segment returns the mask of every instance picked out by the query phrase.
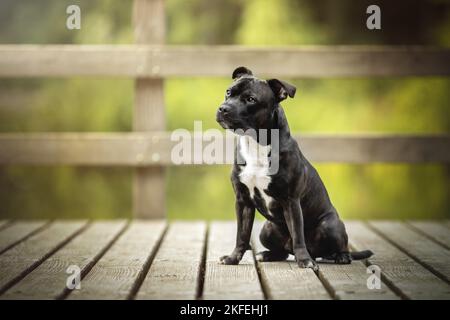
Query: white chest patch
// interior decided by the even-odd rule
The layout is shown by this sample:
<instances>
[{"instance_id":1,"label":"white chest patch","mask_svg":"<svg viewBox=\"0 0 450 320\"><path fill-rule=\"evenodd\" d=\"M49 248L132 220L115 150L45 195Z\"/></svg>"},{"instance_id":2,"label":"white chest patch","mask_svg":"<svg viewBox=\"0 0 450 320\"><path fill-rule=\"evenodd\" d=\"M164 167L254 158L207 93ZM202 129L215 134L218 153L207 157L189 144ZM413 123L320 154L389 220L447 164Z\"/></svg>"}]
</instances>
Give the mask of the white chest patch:
<instances>
[{"instance_id":1,"label":"white chest patch","mask_svg":"<svg viewBox=\"0 0 450 320\"><path fill-rule=\"evenodd\" d=\"M248 187L251 198L254 198L255 193L254 189L257 188L265 203L268 212L270 203L273 199L269 196L268 196L264 190L267 190L268 186L271 182L271 178L269 174L269 154L271 149L270 145L266 146L262 146L252 139L247 136L241 136L239 143L239 152L246 164L239 176L240 181Z\"/></svg>"}]
</instances>

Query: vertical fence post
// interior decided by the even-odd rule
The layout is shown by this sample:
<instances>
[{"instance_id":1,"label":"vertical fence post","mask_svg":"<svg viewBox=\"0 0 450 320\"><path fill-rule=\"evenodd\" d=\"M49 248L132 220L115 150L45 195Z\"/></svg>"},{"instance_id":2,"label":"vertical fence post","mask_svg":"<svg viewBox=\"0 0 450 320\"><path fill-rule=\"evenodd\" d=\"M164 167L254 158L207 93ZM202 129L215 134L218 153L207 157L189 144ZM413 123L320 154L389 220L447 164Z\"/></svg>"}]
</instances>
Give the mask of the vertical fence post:
<instances>
[{"instance_id":1,"label":"vertical fence post","mask_svg":"<svg viewBox=\"0 0 450 320\"><path fill-rule=\"evenodd\" d=\"M163 218L165 215L165 172L162 166L135 168L134 184L133 187L133 213L135 218ZM135 82L135 96L133 122L133 131L161 131L165 130L164 84L162 79L138 78ZM165 39L165 19L164 0L134 0L133 14L133 18L135 41L138 44L163 44Z\"/></svg>"}]
</instances>

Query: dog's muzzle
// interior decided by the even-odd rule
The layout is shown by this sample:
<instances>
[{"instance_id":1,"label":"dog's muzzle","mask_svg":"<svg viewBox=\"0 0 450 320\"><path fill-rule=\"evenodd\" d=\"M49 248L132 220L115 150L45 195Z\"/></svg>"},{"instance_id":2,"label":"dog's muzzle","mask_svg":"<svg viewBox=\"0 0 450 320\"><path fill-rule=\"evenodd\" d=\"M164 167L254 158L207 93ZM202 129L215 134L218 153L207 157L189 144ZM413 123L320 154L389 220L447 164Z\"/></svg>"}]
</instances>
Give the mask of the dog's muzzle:
<instances>
[{"instance_id":1,"label":"dog's muzzle","mask_svg":"<svg viewBox=\"0 0 450 320\"><path fill-rule=\"evenodd\" d=\"M223 104L218 109L216 115L216 120L223 128L227 129L229 128L228 121L229 121L228 117L230 113L231 108L229 105Z\"/></svg>"}]
</instances>

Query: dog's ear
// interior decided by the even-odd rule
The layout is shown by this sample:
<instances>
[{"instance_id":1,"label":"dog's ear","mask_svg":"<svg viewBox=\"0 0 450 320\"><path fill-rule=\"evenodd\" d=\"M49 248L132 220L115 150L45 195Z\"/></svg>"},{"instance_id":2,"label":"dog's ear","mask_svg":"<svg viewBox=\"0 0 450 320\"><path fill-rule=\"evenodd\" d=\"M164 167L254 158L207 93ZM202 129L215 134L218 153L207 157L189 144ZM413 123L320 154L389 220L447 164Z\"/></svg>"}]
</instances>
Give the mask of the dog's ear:
<instances>
[{"instance_id":1,"label":"dog's ear","mask_svg":"<svg viewBox=\"0 0 450 320\"><path fill-rule=\"evenodd\" d=\"M235 69L232 74L232 79L234 80L238 78L246 75L251 76L253 75L252 71L245 67L242 66Z\"/></svg>"},{"instance_id":2,"label":"dog's ear","mask_svg":"<svg viewBox=\"0 0 450 320\"><path fill-rule=\"evenodd\" d=\"M284 81L283 81L276 79L269 79L271 80L267 80L267 82L271 88L274 93L276 98L279 102L287 98L288 96L292 98L295 96L296 91L296 87Z\"/></svg>"}]
</instances>

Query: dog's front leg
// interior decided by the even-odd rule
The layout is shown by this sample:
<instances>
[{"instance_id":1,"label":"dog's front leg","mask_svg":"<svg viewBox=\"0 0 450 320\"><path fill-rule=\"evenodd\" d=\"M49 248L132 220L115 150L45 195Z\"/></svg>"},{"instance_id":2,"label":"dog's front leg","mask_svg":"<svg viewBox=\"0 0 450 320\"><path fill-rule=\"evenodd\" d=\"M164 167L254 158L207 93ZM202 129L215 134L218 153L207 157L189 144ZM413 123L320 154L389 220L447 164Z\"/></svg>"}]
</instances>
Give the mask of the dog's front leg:
<instances>
[{"instance_id":1,"label":"dog's front leg","mask_svg":"<svg viewBox=\"0 0 450 320\"><path fill-rule=\"evenodd\" d=\"M289 199L284 207L284 215L292 241L292 250L298 264L300 268L311 268L318 271L318 266L311 257L306 247L304 232L303 213L298 199Z\"/></svg>"},{"instance_id":2,"label":"dog's front leg","mask_svg":"<svg viewBox=\"0 0 450 320\"><path fill-rule=\"evenodd\" d=\"M236 203L237 227L236 244L235 248L231 254L227 256L222 256L219 261L224 264L238 264L242 258L246 250L250 249L250 241L252 229L253 224L255 215L255 208L245 203L245 201L237 200Z\"/></svg>"}]
</instances>

